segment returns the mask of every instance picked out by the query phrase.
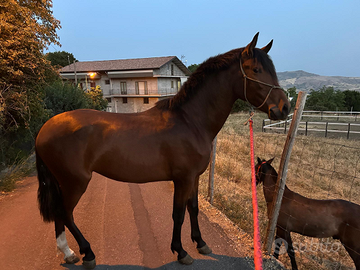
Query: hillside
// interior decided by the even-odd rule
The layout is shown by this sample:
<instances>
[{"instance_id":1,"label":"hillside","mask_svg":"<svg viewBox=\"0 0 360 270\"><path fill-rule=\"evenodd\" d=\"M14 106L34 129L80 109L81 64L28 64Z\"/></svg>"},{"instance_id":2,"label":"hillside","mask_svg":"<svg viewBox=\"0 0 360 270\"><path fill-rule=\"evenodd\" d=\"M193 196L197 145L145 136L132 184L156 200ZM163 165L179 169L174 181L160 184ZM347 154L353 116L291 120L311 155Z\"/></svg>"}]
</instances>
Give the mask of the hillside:
<instances>
[{"instance_id":1,"label":"hillside","mask_svg":"<svg viewBox=\"0 0 360 270\"><path fill-rule=\"evenodd\" d=\"M360 91L360 77L352 77L330 76L323 76L299 70L300 71L295 71L279 72L277 73L280 85L285 89L296 87L297 90L308 91L311 89L317 90L324 86L330 87L334 87L334 89L343 91L348 90L353 90Z\"/></svg>"}]
</instances>

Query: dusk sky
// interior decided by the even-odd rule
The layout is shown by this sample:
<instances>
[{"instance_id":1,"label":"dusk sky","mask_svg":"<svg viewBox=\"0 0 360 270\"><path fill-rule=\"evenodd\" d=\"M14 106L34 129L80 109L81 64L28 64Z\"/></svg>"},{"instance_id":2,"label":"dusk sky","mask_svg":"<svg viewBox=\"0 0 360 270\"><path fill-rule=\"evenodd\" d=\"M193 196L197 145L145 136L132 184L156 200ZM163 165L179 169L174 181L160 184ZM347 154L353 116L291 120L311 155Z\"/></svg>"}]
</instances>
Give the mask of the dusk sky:
<instances>
[{"instance_id":1,"label":"dusk sky","mask_svg":"<svg viewBox=\"0 0 360 270\"><path fill-rule=\"evenodd\" d=\"M126 0L53 0L53 10L55 18L61 21L62 29L58 31L62 47L51 45L49 51L63 50L72 53L80 61L121 59L166 56L185 56L186 65L199 64L210 57L237 48L246 46L257 32L260 33L257 47L263 47L272 39L274 39L273 47L269 53L278 72L299 70L329 76L339 76L360 77L360 1L356 0L335 1L331 0L273 1L235 1L224 0L220 1L186 0L181 1L161 0Z\"/></svg>"}]
</instances>

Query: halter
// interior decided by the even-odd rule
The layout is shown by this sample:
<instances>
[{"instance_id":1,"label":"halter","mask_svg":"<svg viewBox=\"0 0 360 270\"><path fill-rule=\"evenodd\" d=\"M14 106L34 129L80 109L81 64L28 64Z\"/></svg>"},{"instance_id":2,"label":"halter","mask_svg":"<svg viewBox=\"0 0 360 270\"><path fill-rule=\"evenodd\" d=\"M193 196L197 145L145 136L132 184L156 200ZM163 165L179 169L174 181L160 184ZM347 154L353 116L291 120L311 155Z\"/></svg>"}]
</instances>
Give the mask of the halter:
<instances>
[{"instance_id":1,"label":"halter","mask_svg":"<svg viewBox=\"0 0 360 270\"><path fill-rule=\"evenodd\" d=\"M261 105L257 107L255 105L254 107L258 109L259 108L263 106L265 104L271 93L274 88L277 89L282 89L280 86L272 85L255 79L248 77L245 73L243 69L241 61L241 56L240 58L240 69L242 73L244 80L244 92L245 100L252 106L253 106L249 101L247 98L246 91L247 93L246 83L246 79L271 87L265 99Z\"/></svg>"},{"instance_id":2,"label":"halter","mask_svg":"<svg viewBox=\"0 0 360 270\"><path fill-rule=\"evenodd\" d=\"M260 175L259 175L261 168L263 164L267 163L267 161L263 161L258 167L256 174L256 176L258 176L260 182Z\"/></svg>"}]
</instances>

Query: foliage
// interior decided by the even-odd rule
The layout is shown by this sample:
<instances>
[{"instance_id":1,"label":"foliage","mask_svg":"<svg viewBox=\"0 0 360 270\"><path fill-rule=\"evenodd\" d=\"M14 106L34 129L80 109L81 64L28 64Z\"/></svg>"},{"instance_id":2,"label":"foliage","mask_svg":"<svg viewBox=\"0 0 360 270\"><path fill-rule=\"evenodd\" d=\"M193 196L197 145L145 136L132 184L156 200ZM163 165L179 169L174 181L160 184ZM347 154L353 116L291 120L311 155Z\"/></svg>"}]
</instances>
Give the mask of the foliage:
<instances>
[{"instance_id":1,"label":"foliage","mask_svg":"<svg viewBox=\"0 0 360 270\"><path fill-rule=\"evenodd\" d=\"M45 88L45 97L44 101L48 114L48 118L66 111L70 111L72 110L86 108L98 110L105 110L107 106L107 101L103 97L100 85L87 91L85 91L80 88L75 86L69 82L65 82L58 80L53 83L49 85Z\"/></svg>"},{"instance_id":2,"label":"foliage","mask_svg":"<svg viewBox=\"0 0 360 270\"><path fill-rule=\"evenodd\" d=\"M193 64L189 66L188 65L188 69L193 73L199 66L199 64Z\"/></svg>"},{"instance_id":3,"label":"foliage","mask_svg":"<svg viewBox=\"0 0 360 270\"><path fill-rule=\"evenodd\" d=\"M108 102L103 97L102 91L99 85L95 87L97 88L92 87L90 90L89 89L86 93L89 100L89 104L90 108L97 110L104 110L107 108Z\"/></svg>"},{"instance_id":4,"label":"foliage","mask_svg":"<svg viewBox=\"0 0 360 270\"><path fill-rule=\"evenodd\" d=\"M14 189L16 185L16 181L20 179L22 179L27 176L35 170L35 160L34 155L22 160L21 160L14 165L10 167L2 174L0 174L0 191L8 192Z\"/></svg>"},{"instance_id":5,"label":"foliage","mask_svg":"<svg viewBox=\"0 0 360 270\"><path fill-rule=\"evenodd\" d=\"M83 108L90 108L89 99L85 92L81 89L68 82L64 82L59 79L53 83L46 86L44 90L45 92L45 99L44 97L45 108L47 109L49 118L53 116L61 113L67 111Z\"/></svg>"},{"instance_id":6,"label":"foliage","mask_svg":"<svg viewBox=\"0 0 360 270\"><path fill-rule=\"evenodd\" d=\"M51 9L52 7L52 0L39 1L35 0L9 0L1 2L0 17L1 24L0 47L0 143L1 147L0 152L0 168L6 164L13 164L13 162L23 156L24 152L32 146L27 143L34 139L34 135L41 124L42 116L44 112L42 101L43 95L41 89L45 82L53 79L57 76L50 64L43 56L42 51L48 47L52 42L59 45L56 30L60 28L60 22L53 17Z\"/></svg>"},{"instance_id":7,"label":"foliage","mask_svg":"<svg viewBox=\"0 0 360 270\"><path fill-rule=\"evenodd\" d=\"M296 87L292 87L287 90L288 98L291 99L290 104L292 109L294 109L296 104L298 95L296 91Z\"/></svg>"},{"instance_id":8,"label":"foliage","mask_svg":"<svg viewBox=\"0 0 360 270\"><path fill-rule=\"evenodd\" d=\"M345 104L346 110L351 111L360 111L360 92L347 90L343 92L345 96Z\"/></svg>"},{"instance_id":9,"label":"foliage","mask_svg":"<svg viewBox=\"0 0 360 270\"><path fill-rule=\"evenodd\" d=\"M239 100L236 100L232 108L231 113L234 113L242 111L249 111L251 109L249 104L246 102L242 100L238 99Z\"/></svg>"},{"instance_id":10,"label":"foliage","mask_svg":"<svg viewBox=\"0 0 360 270\"><path fill-rule=\"evenodd\" d=\"M328 111L345 110L345 94L339 90L334 90L334 88L332 87L325 87L325 86L318 90L318 91L311 89L305 105L305 109L309 110Z\"/></svg>"},{"instance_id":11,"label":"foliage","mask_svg":"<svg viewBox=\"0 0 360 270\"><path fill-rule=\"evenodd\" d=\"M58 51L56 52L50 52L45 55L46 59L50 61L52 66L54 66L58 68L64 67L71 64L72 63L77 60L72 53L69 53L65 51Z\"/></svg>"}]
</instances>

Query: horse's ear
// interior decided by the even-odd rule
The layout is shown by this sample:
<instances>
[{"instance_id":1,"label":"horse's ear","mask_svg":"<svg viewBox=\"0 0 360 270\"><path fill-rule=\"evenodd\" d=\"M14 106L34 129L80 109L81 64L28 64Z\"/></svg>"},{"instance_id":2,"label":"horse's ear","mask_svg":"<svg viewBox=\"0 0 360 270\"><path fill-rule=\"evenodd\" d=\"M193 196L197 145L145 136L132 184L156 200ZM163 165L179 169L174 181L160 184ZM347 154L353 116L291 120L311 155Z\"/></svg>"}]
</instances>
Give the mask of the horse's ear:
<instances>
[{"instance_id":1,"label":"horse's ear","mask_svg":"<svg viewBox=\"0 0 360 270\"><path fill-rule=\"evenodd\" d=\"M242 54L247 54L248 57L253 57L253 51L257 43L259 32L257 32L252 41L246 46Z\"/></svg>"},{"instance_id":2,"label":"horse's ear","mask_svg":"<svg viewBox=\"0 0 360 270\"><path fill-rule=\"evenodd\" d=\"M269 160L265 163L268 163L270 165L274 159L275 158L273 158Z\"/></svg>"},{"instance_id":3,"label":"horse's ear","mask_svg":"<svg viewBox=\"0 0 360 270\"><path fill-rule=\"evenodd\" d=\"M262 162L262 161L258 156L257 159L258 164L261 164Z\"/></svg>"},{"instance_id":4,"label":"horse's ear","mask_svg":"<svg viewBox=\"0 0 360 270\"><path fill-rule=\"evenodd\" d=\"M267 45L260 50L262 50L267 53L269 52L272 46L273 42L273 40L272 40L267 44L269 45Z\"/></svg>"}]
</instances>

